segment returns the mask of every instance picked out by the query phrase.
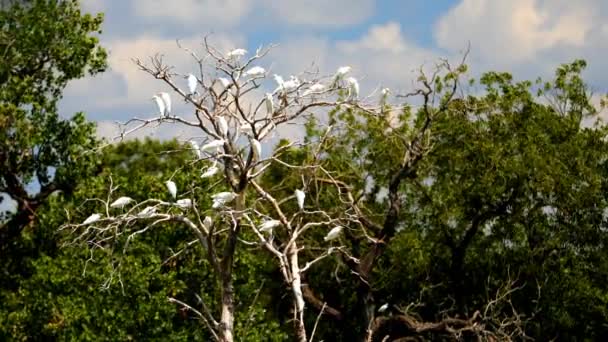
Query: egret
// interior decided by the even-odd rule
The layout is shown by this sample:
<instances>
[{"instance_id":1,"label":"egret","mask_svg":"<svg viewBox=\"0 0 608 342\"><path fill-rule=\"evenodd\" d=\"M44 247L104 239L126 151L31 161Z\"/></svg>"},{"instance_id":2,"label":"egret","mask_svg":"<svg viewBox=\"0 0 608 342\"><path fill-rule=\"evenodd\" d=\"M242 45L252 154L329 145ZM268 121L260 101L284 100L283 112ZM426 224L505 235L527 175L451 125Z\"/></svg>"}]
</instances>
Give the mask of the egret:
<instances>
[{"instance_id":1,"label":"egret","mask_svg":"<svg viewBox=\"0 0 608 342\"><path fill-rule=\"evenodd\" d=\"M296 199L298 204L298 207L302 210L304 206L305 197L305 193L302 190L296 189L295 192Z\"/></svg>"},{"instance_id":2,"label":"egret","mask_svg":"<svg viewBox=\"0 0 608 342\"><path fill-rule=\"evenodd\" d=\"M268 115L271 115L274 111L273 97L272 94L268 93L266 93L265 100L266 108Z\"/></svg>"},{"instance_id":3,"label":"egret","mask_svg":"<svg viewBox=\"0 0 608 342\"><path fill-rule=\"evenodd\" d=\"M386 311L389 307L389 303L386 303L382 305L378 310L379 313L382 313Z\"/></svg>"},{"instance_id":4,"label":"egret","mask_svg":"<svg viewBox=\"0 0 608 342\"><path fill-rule=\"evenodd\" d=\"M177 188L175 182L169 180L165 182L167 188L172 197L175 199L177 194Z\"/></svg>"},{"instance_id":5,"label":"egret","mask_svg":"<svg viewBox=\"0 0 608 342\"><path fill-rule=\"evenodd\" d=\"M120 209L124 208L124 206L132 202L133 200L133 199L129 197L124 196L119 198L112 203L110 205L111 208L120 208Z\"/></svg>"},{"instance_id":6,"label":"egret","mask_svg":"<svg viewBox=\"0 0 608 342\"><path fill-rule=\"evenodd\" d=\"M237 195L235 193L231 192L221 192L216 194L212 195L213 202L212 206L213 210L221 207L235 199Z\"/></svg>"},{"instance_id":7,"label":"egret","mask_svg":"<svg viewBox=\"0 0 608 342\"><path fill-rule=\"evenodd\" d=\"M154 95L152 98L155 102L159 111L160 116L163 117L165 114L165 106L164 102L159 95Z\"/></svg>"},{"instance_id":8,"label":"egret","mask_svg":"<svg viewBox=\"0 0 608 342\"><path fill-rule=\"evenodd\" d=\"M266 71L264 68L258 66L254 66L246 71L244 74L247 76L255 77L264 76Z\"/></svg>"},{"instance_id":9,"label":"egret","mask_svg":"<svg viewBox=\"0 0 608 342\"><path fill-rule=\"evenodd\" d=\"M203 225L208 229L210 229L213 223L212 219L208 216L205 216L204 220L203 221Z\"/></svg>"},{"instance_id":10,"label":"egret","mask_svg":"<svg viewBox=\"0 0 608 342\"><path fill-rule=\"evenodd\" d=\"M252 132L253 130L253 129L252 125L248 123L243 123L239 128L239 130L245 134L248 134Z\"/></svg>"},{"instance_id":11,"label":"egret","mask_svg":"<svg viewBox=\"0 0 608 342\"><path fill-rule=\"evenodd\" d=\"M197 78L192 74L189 74L187 77L188 88L191 95L195 94L198 82Z\"/></svg>"},{"instance_id":12,"label":"egret","mask_svg":"<svg viewBox=\"0 0 608 342\"><path fill-rule=\"evenodd\" d=\"M341 226L337 226L330 230L330 232L324 237L324 241L330 241L335 239L338 238L341 233L343 229L343 227Z\"/></svg>"},{"instance_id":13,"label":"egret","mask_svg":"<svg viewBox=\"0 0 608 342\"><path fill-rule=\"evenodd\" d=\"M284 92L288 92L292 91L296 89L300 86L300 82L298 78L294 76L291 76L290 80L284 82L282 86Z\"/></svg>"},{"instance_id":14,"label":"egret","mask_svg":"<svg viewBox=\"0 0 608 342\"><path fill-rule=\"evenodd\" d=\"M247 50L240 48L238 48L228 52L227 56L231 58L233 57L235 58L239 58L247 54Z\"/></svg>"},{"instance_id":15,"label":"egret","mask_svg":"<svg viewBox=\"0 0 608 342\"><path fill-rule=\"evenodd\" d=\"M223 116L219 116L218 118L218 122L219 130L222 136L226 136L228 131L228 124L226 120Z\"/></svg>"},{"instance_id":16,"label":"egret","mask_svg":"<svg viewBox=\"0 0 608 342\"><path fill-rule=\"evenodd\" d=\"M353 77L348 77L350 78L345 79L349 86L349 96L350 98L355 100L358 98L359 94L359 84L357 80Z\"/></svg>"},{"instance_id":17,"label":"egret","mask_svg":"<svg viewBox=\"0 0 608 342\"><path fill-rule=\"evenodd\" d=\"M101 218L101 215L97 213L95 213L91 215L86 219L84 220L82 224L85 225L93 223L97 221Z\"/></svg>"},{"instance_id":18,"label":"egret","mask_svg":"<svg viewBox=\"0 0 608 342\"><path fill-rule=\"evenodd\" d=\"M191 147L195 154L197 158L197 159L201 159L202 156L200 148L197 142L193 140L190 140L189 142L191 146Z\"/></svg>"},{"instance_id":19,"label":"egret","mask_svg":"<svg viewBox=\"0 0 608 342\"><path fill-rule=\"evenodd\" d=\"M268 220L261 224L259 228L258 228L260 232L271 232L273 228L278 227L280 224L281 226L281 221L272 219L274 220Z\"/></svg>"},{"instance_id":20,"label":"egret","mask_svg":"<svg viewBox=\"0 0 608 342\"><path fill-rule=\"evenodd\" d=\"M334 76L333 84L334 86L348 73L353 69L349 66L343 66L338 68Z\"/></svg>"},{"instance_id":21,"label":"egret","mask_svg":"<svg viewBox=\"0 0 608 342\"><path fill-rule=\"evenodd\" d=\"M232 83L229 79L223 77L219 77L221 78L218 78L219 82L221 83L224 88L228 88Z\"/></svg>"},{"instance_id":22,"label":"egret","mask_svg":"<svg viewBox=\"0 0 608 342\"><path fill-rule=\"evenodd\" d=\"M182 209L187 209L191 207L192 207L192 200L188 198L184 199L181 199L176 201L177 206L181 208Z\"/></svg>"},{"instance_id":23,"label":"egret","mask_svg":"<svg viewBox=\"0 0 608 342\"><path fill-rule=\"evenodd\" d=\"M316 83L312 85L303 93L304 96L308 95L312 93L315 93L323 91L325 88L324 84Z\"/></svg>"},{"instance_id":24,"label":"egret","mask_svg":"<svg viewBox=\"0 0 608 342\"><path fill-rule=\"evenodd\" d=\"M169 94L165 92L158 93L164 104L164 116L168 116L170 114L171 110L171 99Z\"/></svg>"},{"instance_id":25,"label":"egret","mask_svg":"<svg viewBox=\"0 0 608 342\"><path fill-rule=\"evenodd\" d=\"M151 206L148 206L138 213L137 216L143 218L148 218L152 216L156 211L156 208Z\"/></svg>"},{"instance_id":26,"label":"egret","mask_svg":"<svg viewBox=\"0 0 608 342\"><path fill-rule=\"evenodd\" d=\"M203 151L208 151L213 149L218 148L223 146L225 142L223 139L217 139L219 140L214 140L202 146L201 149Z\"/></svg>"},{"instance_id":27,"label":"egret","mask_svg":"<svg viewBox=\"0 0 608 342\"><path fill-rule=\"evenodd\" d=\"M226 203L230 202L236 198L237 194L236 194L232 192L219 192L221 193L217 193L211 196L214 201L220 201Z\"/></svg>"},{"instance_id":28,"label":"egret","mask_svg":"<svg viewBox=\"0 0 608 342\"><path fill-rule=\"evenodd\" d=\"M200 177L202 178L206 178L214 176L219 170L218 166L212 165L203 173L202 173Z\"/></svg>"},{"instance_id":29,"label":"egret","mask_svg":"<svg viewBox=\"0 0 608 342\"><path fill-rule=\"evenodd\" d=\"M388 96L390 93L390 89L388 88L383 88L381 91L381 105L384 106L386 104Z\"/></svg>"},{"instance_id":30,"label":"egret","mask_svg":"<svg viewBox=\"0 0 608 342\"><path fill-rule=\"evenodd\" d=\"M261 144L258 140L254 139L251 139L251 145L253 149L254 155L255 157L260 158L262 150L261 148Z\"/></svg>"}]
</instances>

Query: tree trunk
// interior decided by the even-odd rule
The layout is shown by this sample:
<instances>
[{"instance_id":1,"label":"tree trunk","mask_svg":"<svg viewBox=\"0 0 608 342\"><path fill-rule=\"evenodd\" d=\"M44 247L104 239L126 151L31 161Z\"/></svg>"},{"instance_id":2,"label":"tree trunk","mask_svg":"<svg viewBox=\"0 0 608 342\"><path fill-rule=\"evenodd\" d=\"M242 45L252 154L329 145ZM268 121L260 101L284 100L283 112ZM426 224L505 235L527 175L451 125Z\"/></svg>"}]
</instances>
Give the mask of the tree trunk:
<instances>
[{"instance_id":1,"label":"tree trunk","mask_svg":"<svg viewBox=\"0 0 608 342\"><path fill-rule=\"evenodd\" d=\"M230 274L228 277L223 277L222 282L222 292L221 297L222 303L221 307L220 330L220 338L222 342L234 342L234 291L231 276Z\"/></svg>"},{"instance_id":2,"label":"tree trunk","mask_svg":"<svg viewBox=\"0 0 608 342\"><path fill-rule=\"evenodd\" d=\"M292 281L291 285L293 297L293 302L295 314L294 327L296 335L297 341L302 342L307 342L307 335L304 320L304 308L305 304L302 291L302 284L298 261L298 250L296 242L294 241L290 249L288 254L291 272L292 274Z\"/></svg>"}]
</instances>

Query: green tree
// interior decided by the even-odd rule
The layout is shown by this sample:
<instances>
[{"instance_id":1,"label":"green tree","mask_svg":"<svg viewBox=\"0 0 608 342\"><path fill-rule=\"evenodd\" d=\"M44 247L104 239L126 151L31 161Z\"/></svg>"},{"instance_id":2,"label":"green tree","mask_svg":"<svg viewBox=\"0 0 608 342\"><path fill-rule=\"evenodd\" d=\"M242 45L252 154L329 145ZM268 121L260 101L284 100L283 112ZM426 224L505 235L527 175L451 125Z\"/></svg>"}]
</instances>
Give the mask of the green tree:
<instances>
[{"instance_id":1,"label":"green tree","mask_svg":"<svg viewBox=\"0 0 608 342\"><path fill-rule=\"evenodd\" d=\"M0 10L0 50L2 57L0 64L0 164L4 166L0 171L0 192L17 202L17 212L5 214L0 231L0 255L4 256L8 254L7 248L12 245L21 232L35 217L37 209L57 190L69 194L80 179L87 176L94 166L89 154L83 153L95 147L94 126L86 122L82 113L78 113L69 120L62 119L57 112L57 104L67 83L71 80L80 78L87 74L95 74L104 70L106 66L106 51L99 46L96 34L101 32L102 15L82 14L77 1L34 0L23 2L13 2Z\"/></svg>"}]
</instances>

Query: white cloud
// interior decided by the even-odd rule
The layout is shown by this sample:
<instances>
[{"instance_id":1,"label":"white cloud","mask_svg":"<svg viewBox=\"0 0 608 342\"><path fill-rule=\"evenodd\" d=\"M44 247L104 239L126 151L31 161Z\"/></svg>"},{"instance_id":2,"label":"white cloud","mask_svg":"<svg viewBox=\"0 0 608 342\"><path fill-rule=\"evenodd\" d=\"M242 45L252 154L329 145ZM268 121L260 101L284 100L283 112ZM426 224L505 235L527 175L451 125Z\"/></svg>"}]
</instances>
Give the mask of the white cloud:
<instances>
[{"instance_id":1,"label":"white cloud","mask_svg":"<svg viewBox=\"0 0 608 342\"><path fill-rule=\"evenodd\" d=\"M373 14L375 1L371 0L309 0L305 1L299 0L263 0L263 4L276 15L271 17L283 22L294 25L311 26L319 28L326 27L339 27L348 26L360 23L368 18Z\"/></svg>"},{"instance_id":2,"label":"white cloud","mask_svg":"<svg viewBox=\"0 0 608 342\"><path fill-rule=\"evenodd\" d=\"M194 24L211 28L224 27L230 27L239 24L241 20L250 10L252 6L252 0L177 0L169 1L132 0L133 9L136 15L147 17L153 19L168 19L186 25L190 25Z\"/></svg>"},{"instance_id":3,"label":"white cloud","mask_svg":"<svg viewBox=\"0 0 608 342\"><path fill-rule=\"evenodd\" d=\"M463 0L438 21L435 34L439 46L451 50L462 49L469 40L472 44L473 52L480 55L482 59L494 61L499 64L518 63L535 60L542 51L553 48L578 48L585 45L588 32L592 29L595 5L593 1L587 0L574 2L563 0L546 1L528 0L496 1L486 0Z\"/></svg>"}]
</instances>

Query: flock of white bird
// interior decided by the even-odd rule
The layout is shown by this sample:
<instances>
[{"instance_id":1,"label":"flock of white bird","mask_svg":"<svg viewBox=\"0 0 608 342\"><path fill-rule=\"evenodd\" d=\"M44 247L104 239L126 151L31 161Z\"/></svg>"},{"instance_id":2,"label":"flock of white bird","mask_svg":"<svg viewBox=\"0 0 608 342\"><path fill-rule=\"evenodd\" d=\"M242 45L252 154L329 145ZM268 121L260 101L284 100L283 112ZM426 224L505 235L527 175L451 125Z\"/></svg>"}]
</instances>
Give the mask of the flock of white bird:
<instances>
[{"instance_id":1,"label":"flock of white bird","mask_svg":"<svg viewBox=\"0 0 608 342\"><path fill-rule=\"evenodd\" d=\"M214 124L216 129L223 138L213 140L201 146L194 140L188 141L198 160L203 158L203 153L211 153L223 147L228 136L228 121L222 116L217 116ZM276 89L271 93L266 93L263 100L265 105L267 114L271 115L275 112L274 95L283 95L299 89L302 83L297 77L291 76L286 82L281 75L274 74L273 78L277 85ZM330 86L335 87L344 82L348 95L347 99L355 101L359 96L359 82L353 77L346 77L353 69L349 66L343 66L338 68L334 75ZM170 95L165 92L160 92L152 98L156 104L160 116L166 118L171 114L172 104ZM211 196L213 209L220 209L225 207L237 198L237 194L233 192L220 192ZM169 193L174 201L176 206L185 210L193 206L192 199L177 199L177 187L174 181L168 180L165 184ZM193 96L198 94L197 89L200 81L192 73L185 77L187 81L188 92L187 96ZM261 224L258 228L260 232L271 232L282 224L280 220L268 219ZM303 92L302 97L321 93L327 89L326 85L319 83L313 83ZM243 75L255 78L265 76L267 72L263 67L253 66L244 72ZM122 196L108 206L114 209L122 209L127 205L135 201L131 197ZM323 241L329 241L337 239L343 231L343 226L336 226L329 231ZM252 150L255 158L260 158L262 154L261 142L249 136ZM217 174L220 170L216 161L201 174L201 178L208 178ZM244 49L235 49L227 53L228 60L237 60L249 53ZM303 190L297 189L294 193L299 210L304 210L304 204L306 195ZM148 206L136 215L141 218L150 218L156 213L157 207ZM87 225L102 220L102 214L95 213L88 217L82 224ZM389 88L382 88L381 93L381 103L384 105L390 92ZM247 134L252 131L251 124L244 124L239 127L240 132ZM224 88L230 87L233 81L220 77L218 80ZM203 223L208 229L213 223L210 217L205 217Z\"/></svg>"}]
</instances>

